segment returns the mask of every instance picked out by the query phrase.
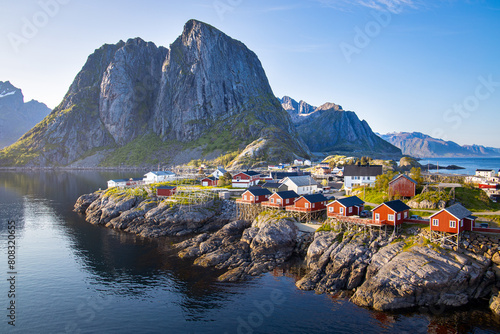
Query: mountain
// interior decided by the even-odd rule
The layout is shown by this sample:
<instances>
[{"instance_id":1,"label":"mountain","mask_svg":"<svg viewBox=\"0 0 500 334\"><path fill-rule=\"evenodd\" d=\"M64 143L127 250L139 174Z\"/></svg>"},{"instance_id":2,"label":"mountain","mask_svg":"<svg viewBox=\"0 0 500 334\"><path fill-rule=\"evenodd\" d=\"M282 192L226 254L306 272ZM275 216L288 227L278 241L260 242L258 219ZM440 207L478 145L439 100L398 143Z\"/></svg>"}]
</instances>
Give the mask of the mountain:
<instances>
[{"instance_id":1,"label":"mountain","mask_svg":"<svg viewBox=\"0 0 500 334\"><path fill-rule=\"evenodd\" d=\"M446 141L439 139L417 132L407 133L409 132L401 132L399 133L390 133L380 136L385 140L401 149L404 154L419 158L434 157L477 157L500 156L500 149L475 145L470 146L468 145L461 146L453 141Z\"/></svg>"},{"instance_id":2,"label":"mountain","mask_svg":"<svg viewBox=\"0 0 500 334\"><path fill-rule=\"evenodd\" d=\"M361 121L353 111L346 111L339 105L332 103L326 103L319 107L314 107L303 101L297 102L288 96L284 96L280 101L284 109L288 111L300 136L312 152L321 152L362 156L367 155L373 157L401 157L401 150L383 140L373 132L366 121Z\"/></svg>"},{"instance_id":3,"label":"mountain","mask_svg":"<svg viewBox=\"0 0 500 334\"><path fill-rule=\"evenodd\" d=\"M258 57L242 43L231 38L215 28L200 21L190 20L185 25L182 34L168 49L137 38L111 45L106 44L90 55L59 106L47 117L12 146L0 151L0 165L54 166L81 165L135 165L163 163L185 163L197 158L212 159L227 153L236 153L259 141L258 158L270 161L290 160L297 156L309 156L308 148L299 138L289 116L275 98Z\"/></svg>"},{"instance_id":4,"label":"mountain","mask_svg":"<svg viewBox=\"0 0 500 334\"><path fill-rule=\"evenodd\" d=\"M25 103L21 89L14 87L9 81L5 82L0 81L0 148L10 145L20 138L20 137L49 114L51 110L44 104L34 100Z\"/></svg>"}]
</instances>

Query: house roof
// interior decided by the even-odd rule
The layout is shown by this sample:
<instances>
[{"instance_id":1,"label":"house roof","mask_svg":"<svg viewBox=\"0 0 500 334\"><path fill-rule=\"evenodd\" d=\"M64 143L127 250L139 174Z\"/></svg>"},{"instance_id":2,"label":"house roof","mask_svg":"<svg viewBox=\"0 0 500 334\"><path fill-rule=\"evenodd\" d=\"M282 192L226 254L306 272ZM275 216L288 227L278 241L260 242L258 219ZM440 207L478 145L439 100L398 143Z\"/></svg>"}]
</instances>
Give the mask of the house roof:
<instances>
[{"instance_id":1,"label":"house roof","mask_svg":"<svg viewBox=\"0 0 500 334\"><path fill-rule=\"evenodd\" d=\"M263 188L277 189L278 188L281 186L281 183L273 182L267 182L263 184L262 187Z\"/></svg>"},{"instance_id":2,"label":"house roof","mask_svg":"<svg viewBox=\"0 0 500 334\"><path fill-rule=\"evenodd\" d=\"M377 176L383 174L383 169L381 165L367 165L363 166L353 165L348 165L344 167L344 176Z\"/></svg>"},{"instance_id":3,"label":"house roof","mask_svg":"<svg viewBox=\"0 0 500 334\"><path fill-rule=\"evenodd\" d=\"M144 175L146 175L151 173L157 176L168 176L175 175L175 173L168 171L151 171Z\"/></svg>"},{"instance_id":4,"label":"house roof","mask_svg":"<svg viewBox=\"0 0 500 334\"><path fill-rule=\"evenodd\" d=\"M312 195L307 195L301 196L309 202L311 203L315 203L320 202L327 201L327 198L322 194L310 194Z\"/></svg>"},{"instance_id":5,"label":"house roof","mask_svg":"<svg viewBox=\"0 0 500 334\"><path fill-rule=\"evenodd\" d=\"M332 204L336 202L337 202L346 207L359 206L364 205L364 201L363 201L356 196L352 196L348 197L336 200L337 201L330 203Z\"/></svg>"},{"instance_id":6,"label":"house roof","mask_svg":"<svg viewBox=\"0 0 500 334\"><path fill-rule=\"evenodd\" d=\"M111 181L116 183L117 182L126 182L129 180L125 179L112 179L114 180L110 180L107 182Z\"/></svg>"},{"instance_id":7,"label":"house roof","mask_svg":"<svg viewBox=\"0 0 500 334\"><path fill-rule=\"evenodd\" d=\"M295 176L291 177L287 177L283 182L284 183L288 180L293 183L297 186L299 187L313 185L317 185L316 181L309 176Z\"/></svg>"},{"instance_id":8,"label":"house roof","mask_svg":"<svg viewBox=\"0 0 500 334\"><path fill-rule=\"evenodd\" d=\"M410 208L410 207L400 200L395 200L387 202L381 204L372 210L372 211L384 205L385 205L391 209L396 212L400 212L411 209Z\"/></svg>"},{"instance_id":9,"label":"house roof","mask_svg":"<svg viewBox=\"0 0 500 334\"><path fill-rule=\"evenodd\" d=\"M159 189L165 189L170 190L178 188L175 186L160 186L156 188Z\"/></svg>"},{"instance_id":10,"label":"house roof","mask_svg":"<svg viewBox=\"0 0 500 334\"><path fill-rule=\"evenodd\" d=\"M285 199L295 198L300 197L295 191L278 191L280 192L276 192L275 195L278 195L280 198Z\"/></svg>"},{"instance_id":11,"label":"house roof","mask_svg":"<svg viewBox=\"0 0 500 334\"><path fill-rule=\"evenodd\" d=\"M219 179L213 176L209 176L202 179L203 180L208 180L206 179L213 181L215 181Z\"/></svg>"},{"instance_id":12,"label":"house roof","mask_svg":"<svg viewBox=\"0 0 500 334\"><path fill-rule=\"evenodd\" d=\"M267 189L261 188L251 188L244 192L249 192L254 196L260 196L269 195L273 194Z\"/></svg>"},{"instance_id":13,"label":"house roof","mask_svg":"<svg viewBox=\"0 0 500 334\"><path fill-rule=\"evenodd\" d=\"M283 179L287 177L292 177L299 176L299 172L272 172L271 171L270 176L274 179L280 180Z\"/></svg>"},{"instance_id":14,"label":"house roof","mask_svg":"<svg viewBox=\"0 0 500 334\"><path fill-rule=\"evenodd\" d=\"M476 171L483 172L493 172L496 170L490 169L476 169Z\"/></svg>"},{"instance_id":15,"label":"house roof","mask_svg":"<svg viewBox=\"0 0 500 334\"><path fill-rule=\"evenodd\" d=\"M246 172L241 172L237 174L245 174L249 176L253 176L260 175L260 173L253 171L244 171Z\"/></svg>"},{"instance_id":16,"label":"house roof","mask_svg":"<svg viewBox=\"0 0 500 334\"><path fill-rule=\"evenodd\" d=\"M460 220L464 218L474 219L477 218L471 215L473 214L459 203L457 203L436 213L431 216L432 217L443 211L445 211L449 213L455 217Z\"/></svg>"},{"instance_id":17,"label":"house roof","mask_svg":"<svg viewBox=\"0 0 500 334\"><path fill-rule=\"evenodd\" d=\"M216 173L214 172L219 171L224 174L227 172L224 168L220 167L218 168L213 172Z\"/></svg>"},{"instance_id":18,"label":"house roof","mask_svg":"<svg viewBox=\"0 0 500 334\"><path fill-rule=\"evenodd\" d=\"M410 181L414 183L415 184L417 184L417 182L410 177L404 174L400 174L396 176L388 183L390 184L401 178L405 178Z\"/></svg>"}]
</instances>

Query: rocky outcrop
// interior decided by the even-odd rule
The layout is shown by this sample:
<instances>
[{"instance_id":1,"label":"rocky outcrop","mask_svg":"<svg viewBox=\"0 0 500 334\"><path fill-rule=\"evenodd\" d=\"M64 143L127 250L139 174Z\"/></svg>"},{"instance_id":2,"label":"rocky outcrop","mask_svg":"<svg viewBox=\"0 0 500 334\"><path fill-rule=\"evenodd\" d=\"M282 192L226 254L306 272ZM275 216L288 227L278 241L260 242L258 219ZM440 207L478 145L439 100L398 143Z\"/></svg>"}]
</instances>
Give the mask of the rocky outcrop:
<instances>
[{"instance_id":1,"label":"rocky outcrop","mask_svg":"<svg viewBox=\"0 0 500 334\"><path fill-rule=\"evenodd\" d=\"M335 232L318 232L309 248L306 259L310 272L295 284L302 290L314 290L320 293L356 289L351 300L356 304L382 311L418 307L440 306L462 306L475 299L488 297L495 282L495 274L490 266L491 262L488 258L469 252L460 253L453 251L438 250L418 245L408 248L403 241L393 242L374 236L350 234L343 235Z\"/></svg>"},{"instance_id":2,"label":"rocky outcrop","mask_svg":"<svg viewBox=\"0 0 500 334\"><path fill-rule=\"evenodd\" d=\"M85 219L91 224L100 225L147 237L170 236L181 236L194 233L202 233L219 229L223 225L234 218L235 210L234 203L227 201L213 201L197 206L180 206L153 198L146 198L129 194L125 191L109 195L103 191L80 196L75 205L74 211L85 215Z\"/></svg>"},{"instance_id":3,"label":"rocky outcrop","mask_svg":"<svg viewBox=\"0 0 500 334\"><path fill-rule=\"evenodd\" d=\"M50 113L51 110L44 104L34 100L25 103L21 89L14 87L9 81L5 82L0 81L0 149L13 143Z\"/></svg>"},{"instance_id":4,"label":"rocky outcrop","mask_svg":"<svg viewBox=\"0 0 500 334\"><path fill-rule=\"evenodd\" d=\"M191 19L185 25L182 35L167 49L137 38L111 45L104 45L93 53L75 79L61 104L44 120L17 142L15 150L7 150L0 153L0 161L3 165L18 164L31 166L66 165L90 156L102 156L105 150L109 158L105 163L118 163L137 164L147 159L152 160L162 158L187 163L183 159L187 142L200 147L196 155L190 154L189 159L195 159L218 151L212 159L223 153L238 151L253 141L263 138L268 140L267 160L281 160L283 156L272 155L273 148L283 150L282 142L269 141L271 131L279 138L283 137L287 139L286 153L290 155L310 156L308 149L297 134L288 114L284 111L273 93L258 57L242 43L231 38L210 25ZM129 153L138 154L145 157L129 163ZM122 153L115 157L110 156L118 147ZM15 158L20 155L26 157L26 161L18 162Z\"/></svg>"},{"instance_id":5,"label":"rocky outcrop","mask_svg":"<svg viewBox=\"0 0 500 334\"><path fill-rule=\"evenodd\" d=\"M251 224L245 221L232 221L211 236L201 235L176 245L179 250L179 256L183 258L194 258L194 264L206 267L213 267L227 271L219 277L219 281L234 281L241 280L248 276L255 276L270 271L278 265L284 263L292 254L297 247L298 231L293 218L277 218L272 215L259 215Z\"/></svg>"},{"instance_id":6,"label":"rocky outcrop","mask_svg":"<svg viewBox=\"0 0 500 334\"><path fill-rule=\"evenodd\" d=\"M414 209L428 209L432 210L439 209L444 209L446 206L446 201L442 200L435 202L430 201L430 200L425 199L421 201L411 200L407 203L408 206Z\"/></svg>"}]
</instances>

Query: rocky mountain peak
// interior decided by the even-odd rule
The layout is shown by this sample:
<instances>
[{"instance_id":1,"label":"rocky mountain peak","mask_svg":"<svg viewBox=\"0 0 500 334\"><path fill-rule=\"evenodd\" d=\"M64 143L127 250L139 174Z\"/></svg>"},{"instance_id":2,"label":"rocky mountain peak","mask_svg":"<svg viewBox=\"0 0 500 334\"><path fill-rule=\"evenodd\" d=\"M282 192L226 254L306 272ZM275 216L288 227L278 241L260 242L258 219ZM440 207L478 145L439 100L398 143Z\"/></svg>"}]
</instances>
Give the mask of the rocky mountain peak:
<instances>
[{"instance_id":1,"label":"rocky mountain peak","mask_svg":"<svg viewBox=\"0 0 500 334\"><path fill-rule=\"evenodd\" d=\"M257 56L242 43L233 39L210 25L196 20L190 20L185 25L182 33L167 49L138 38L121 41L114 45L106 44L90 55L60 104L49 117L22 138L14 150L0 152L0 164L67 165L93 152L101 152L93 161L105 159L128 161L129 157L144 156L158 160L158 151L152 147L170 147L161 153L166 160L181 163L210 154L216 155L241 150L254 141L265 138L267 143L262 149L262 158L293 160L295 154L308 157L309 151L298 135L288 115L274 96L263 68ZM190 145L197 148L196 154L182 154L183 150ZM287 142L286 149L278 151L281 157L277 157L277 146L283 148L283 141ZM120 148L120 158L114 159L112 152ZM134 159L134 164L145 162L146 158ZM15 157L20 155L28 158L21 161Z\"/></svg>"}]
</instances>

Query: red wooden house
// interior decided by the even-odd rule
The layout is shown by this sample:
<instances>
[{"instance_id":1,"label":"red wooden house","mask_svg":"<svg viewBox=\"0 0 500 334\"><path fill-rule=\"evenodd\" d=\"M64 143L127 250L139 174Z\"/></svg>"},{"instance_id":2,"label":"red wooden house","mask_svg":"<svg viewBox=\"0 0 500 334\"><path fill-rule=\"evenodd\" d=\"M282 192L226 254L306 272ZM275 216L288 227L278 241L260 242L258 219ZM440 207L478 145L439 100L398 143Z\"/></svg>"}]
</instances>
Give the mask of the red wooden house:
<instances>
[{"instance_id":1,"label":"red wooden house","mask_svg":"<svg viewBox=\"0 0 500 334\"><path fill-rule=\"evenodd\" d=\"M263 202L262 205L263 206L275 208L279 208L281 209L287 206L293 205L296 199L300 197L295 191L280 191L272 194L267 202Z\"/></svg>"},{"instance_id":2,"label":"red wooden house","mask_svg":"<svg viewBox=\"0 0 500 334\"><path fill-rule=\"evenodd\" d=\"M252 171L248 171L244 172L241 172L237 174L234 175L232 179L232 186L235 187L242 188L246 188L257 185L260 180L260 174L256 172Z\"/></svg>"},{"instance_id":3,"label":"red wooden house","mask_svg":"<svg viewBox=\"0 0 500 334\"><path fill-rule=\"evenodd\" d=\"M177 191L177 187L175 186L159 186L161 187L157 187L156 191L157 195L157 197L168 197L174 195Z\"/></svg>"},{"instance_id":4,"label":"red wooden house","mask_svg":"<svg viewBox=\"0 0 500 334\"><path fill-rule=\"evenodd\" d=\"M416 192L417 182L408 176L404 175L405 174L401 174L392 179L389 183L389 195L394 196L398 195L404 197L410 198L415 196Z\"/></svg>"},{"instance_id":5,"label":"red wooden house","mask_svg":"<svg viewBox=\"0 0 500 334\"><path fill-rule=\"evenodd\" d=\"M244 192L243 191L242 198L236 200L239 203L256 204L267 201L272 194L268 189L259 188L255 188L253 189L249 189Z\"/></svg>"},{"instance_id":6,"label":"red wooden house","mask_svg":"<svg viewBox=\"0 0 500 334\"><path fill-rule=\"evenodd\" d=\"M287 206L286 209L288 211L313 212L322 211L326 209L327 199L323 194L314 194L310 195L304 195L297 199L292 206Z\"/></svg>"},{"instance_id":7,"label":"red wooden house","mask_svg":"<svg viewBox=\"0 0 500 334\"><path fill-rule=\"evenodd\" d=\"M213 176L209 176L211 177L206 177L201 180L202 187L203 186L205 187L210 186L217 186L218 182L218 178L217 178Z\"/></svg>"},{"instance_id":8,"label":"red wooden house","mask_svg":"<svg viewBox=\"0 0 500 334\"><path fill-rule=\"evenodd\" d=\"M333 201L327 205L327 217L335 217L336 215L347 216L359 215L364 208L364 202L356 196L352 196Z\"/></svg>"},{"instance_id":9,"label":"red wooden house","mask_svg":"<svg viewBox=\"0 0 500 334\"><path fill-rule=\"evenodd\" d=\"M372 210L373 214L373 219L374 223L378 224L382 224L393 225L393 226L402 224L404 220L408 218L409 214L410 207L406 205L406 204L399 200L393 200L379 205Z\"/></svg>"},{"instance_id":10,"label":"red wooden house","mask_svg":"<svg viewBox=\"0 0 500 334\"><path fill-rule=\"evenodd\" d=\"M448 233L458 234L464 231L472 231L474 226L476 217L472 216L472 213L461 205L459 202L434 214L430 218L430 227L431 231L445 232Z\"/></svg>"}]
</instances>

